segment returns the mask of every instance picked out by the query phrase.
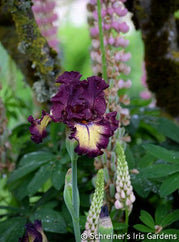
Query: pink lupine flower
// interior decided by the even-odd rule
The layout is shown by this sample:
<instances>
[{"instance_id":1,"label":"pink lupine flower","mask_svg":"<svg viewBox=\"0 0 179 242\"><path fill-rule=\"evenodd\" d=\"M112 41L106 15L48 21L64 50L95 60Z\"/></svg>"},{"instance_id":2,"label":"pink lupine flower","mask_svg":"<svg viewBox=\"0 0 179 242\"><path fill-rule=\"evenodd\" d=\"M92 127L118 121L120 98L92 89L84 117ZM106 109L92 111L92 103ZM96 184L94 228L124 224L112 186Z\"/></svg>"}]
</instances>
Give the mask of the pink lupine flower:
<instances>
[{"instance_id":1,"label":"pink lupine flower","mask_svg":"<svg viewBox=\"0 0 179 242\"><path fill-rule=\"evenodd\" d=\"M152 96L150 91L146 90L147 91L142 91L140 94L140 96L142 99L147 100L151 98L151 96Z\"/></svg>"},{"instance_id":2,"label":"pink lupine flower","mask_svg":"<svg viewBox=\"0 0 179 242\"><path fill-rule=\"evenodd\" d=\"M112 100L109 103L109 107L111 104L111 110L113 105L111 102L116 102L115 94L113 94L114 91L117 92L120 73L127 75L131 72L131 68L125 63L131 59L131 54L125 51L125 47L130 43L124 36L121 36L121 33L125 33L129 31L129 27L125 21L121 18L127 14L127 10L123 3L124 1L117 0L109 1L103 1L101 6L102 24L104 36L104 43L106 52L107 68L107 72L108 78L113 84L113 91L111 90L108 95L113 95L108 99ZM98 18L97 9L97 1L89 1L88 9L92 12L91 17L90 36L91 34L92 42L91 57L93 65L92 69L93 69L95 75L102 71L102 65L99 40ZM121 100L124 105L129 103L129 99L125 98L126 99L122 98L117 101ZM121 117L124 117L125 126L128 122L122 113ZM116 103L117 107L119 107L117 111L120 111L120 103ZM119 51L118 47L124 48ZM124 120L120 120L122 124ZM123 88L129 88L128 86Z\"/></svg>"},{"instance_id":3,"label":"pink lupine flower","mask_svg":"<svg viewBox=\"0 0 179 242\"><path fill-rule=\"evenodd\" d=\"M147 84L147 72L145 66L145 62L143 62L142 65L142 73L143 73L141 78L141 82L142 84L145 88L145 90L141 92L140 93L140 97L145 100L151 99L152 98L152 94L149 90Z\"/></svg>"},{"instance_id":4,"label":"pink lupine flower","mask_svg":"<svg viewBox=\"0 0 179 242\"><path fill-rule=\"evenodd\" d=\"M34 14L35 19L39 27L41 33L46 39L50 47L54 49L58 52L59 50L59 46L58 48L59 43L57 37L57 27L53 24L58 20L58 16L55 12L55 9L56 5L55 0L45 0L41 1L37 0L33 0L33 3L32 10Z\"/></svg>"}]
</instances>

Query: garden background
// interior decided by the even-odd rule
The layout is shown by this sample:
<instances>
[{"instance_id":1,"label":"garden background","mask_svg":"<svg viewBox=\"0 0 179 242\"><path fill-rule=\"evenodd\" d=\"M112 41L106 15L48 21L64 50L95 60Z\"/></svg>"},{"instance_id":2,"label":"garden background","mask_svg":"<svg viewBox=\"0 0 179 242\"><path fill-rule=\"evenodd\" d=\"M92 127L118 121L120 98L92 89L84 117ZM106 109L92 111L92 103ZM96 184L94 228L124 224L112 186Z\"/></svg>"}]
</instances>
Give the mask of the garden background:
<instances>
[{"instance_id":1,"label":"garden background","mask_svg":"<svg viewBox=\"0 0 179 242\"><path fill-rule=\"evenodd\" d=\"M65 124L53 123L47 128L48 136L41 144L34 144L30 138L29 125L27 118L32 115L38 118L42 109L49 109L49 90L53 90L53 86L58 75L66 71L79 71L85 78L94 75L92 52L92 41L90 35L90 26L86 16L90 16L89 5L87 11L87 1L54 1L56 5L52 12L58 16L52 19L51 28L54 23L56 32L51 33L57 41L53 47L48 41L49 36L43 37L41 26L36 23L31 9L32 1L6 1L0 0L0 7L0 150L0 242L14 242L23 236L26 224L37 219L41 220L43 229L49 241L55 242L61 240L74 241L73 226L70 214L64 202L63 193L66 173L70 167L70 157L66 149L65 140ZM120 131L120 142L125 150L125 154L131 181L136 199L129 217L128 234L134 233L173 234L179 236L178 230L179 220L178 199L179 177L179 154L178 147L179 139L178 116L179 112L178 93L179 80L178 55L179 40L177 35L179 14L177 1L162 1L163 7L160 0L148 2L152 9L150 13L145 5L146 1L136 1L126 1L126 7L132 14L127 16L125 20L131 28L128 32L123 34L130 44L124 49L131 54L131 59L126 63L131 69L126 78L124 73L120 74L120 79L131 80L132 86L128 88L119 87L118 96L128 95L131 103L121 104L122 108L130 110L129 124L125 125L121 122ZM104 171L104 181L107 186L105 201L108 206L113 226L114 233L123 235L126 231L125 217L123 211L114 208L115 184L105 162L105 154L96 159L85 156L81 156L78 161L78 185L80 196L80 220L81 232L85 230L86 219L90 206L95 187L96 175L100 158ZM155 30L149 25L144 26L143 21L157 21L159 29ZM39 55L43 44L46 48L43 56ZM161 34L157 40L157 33L162 33L164 28L167 39ZM140 15L142 7L146 15ZM34 33L39 37L34 42ZM111 162L115 163L117 158L115 156ZM156 46L153 50L147 46ZM155 12L159 19L155 18ZM31 43L31 48L27 47Z\"/></svg>"}]
</instances>

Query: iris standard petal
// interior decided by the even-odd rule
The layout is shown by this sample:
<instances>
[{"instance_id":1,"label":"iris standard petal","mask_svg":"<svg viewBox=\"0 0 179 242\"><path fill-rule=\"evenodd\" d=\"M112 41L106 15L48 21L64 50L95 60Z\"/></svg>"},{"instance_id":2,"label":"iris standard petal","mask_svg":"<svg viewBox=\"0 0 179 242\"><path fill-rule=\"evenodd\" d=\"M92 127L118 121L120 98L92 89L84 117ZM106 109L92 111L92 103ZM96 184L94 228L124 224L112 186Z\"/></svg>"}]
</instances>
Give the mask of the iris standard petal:
<instances>
[{"instance_id":1,"label":"iris standard petal","mask_svg":"<svg viewBox=\"0 0 179 242\"><path fill-rule=\"evenodd\" d=\"M72 72L65 71L64 73L57 78L56 83L68 83L72 82L76 80L80 80L81 76L82 76L79 72L71 71Z\"/></svg>"}]
</instances>

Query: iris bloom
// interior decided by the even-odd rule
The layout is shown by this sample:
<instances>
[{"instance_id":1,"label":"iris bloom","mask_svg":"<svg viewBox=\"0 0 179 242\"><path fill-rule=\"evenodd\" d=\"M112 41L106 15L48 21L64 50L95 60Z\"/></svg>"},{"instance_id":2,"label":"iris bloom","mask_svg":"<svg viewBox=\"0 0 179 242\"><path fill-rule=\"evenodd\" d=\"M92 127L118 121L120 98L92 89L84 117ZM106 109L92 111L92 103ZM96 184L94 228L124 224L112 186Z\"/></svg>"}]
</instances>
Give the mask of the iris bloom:
<instances>
[{"instance_id":1,"label":"iris bloom","mask_svg":"<svg viewBox=\"0 0 179 242\"><path fill-rule=\"evenodd\" d=\"M105 113L106 109L106 104L104 96L104 91L108 86L103 79L97 76L93 76L81 81L81 74L77 72L65 72L59 76L56 82L60 84L58 92L51 100L52 106L49 114L43 111L42 114L42 118L34 120L35 119L31 116L27 119L31 123L30 130L32 135L31 139L39 144L46 135L45 129L48 123L52 121L55 122L62 122L68 125L71 132L69 136L70 139L74 139L79 143L74 151L80 155L85 154L90 157L94 157L102 154L102 149L106 148L111 137L118 126L118 122L116 119L116 112Z\"/></svg>"},{"instance_id":2,"label":"iris bloom","mask_svg":"<svg viewBox=\"0 0 179 242\"><path fill-rule=\"evenodd\" d=\"M47 242L47 239L42 228L41 222L39 220L35 220L34 225L33 223L29 223L25 225L26 228L24 236L21 238L19 238L19 242L30 242L34 241L35 242L35 241L40 242Z\"/></svg>"}]
</instances>

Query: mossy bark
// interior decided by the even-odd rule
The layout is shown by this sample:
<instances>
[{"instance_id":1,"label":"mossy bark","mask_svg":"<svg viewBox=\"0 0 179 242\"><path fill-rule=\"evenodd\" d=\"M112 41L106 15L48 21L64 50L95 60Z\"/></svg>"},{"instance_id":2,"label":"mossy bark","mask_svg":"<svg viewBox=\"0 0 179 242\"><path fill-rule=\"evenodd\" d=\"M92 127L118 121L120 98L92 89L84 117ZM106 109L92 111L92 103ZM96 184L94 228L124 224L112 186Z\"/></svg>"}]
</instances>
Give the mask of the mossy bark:
<instances>
[{"instance_id":1,"label":"mossy bark","mask_svg":"<svg viewBox=\"0 0 179 242\"><path fill-rule=\"evenodd\" d=\"M32 86L37 81L43 81L45 86L45 90L47 91L54 89L54 82L56 77L60 71L60 66L58 57L56 51L50 48L45 38L41 34L34 18L32 10L31 11L32 1L30 0L0 0L0 40L2 44L13 59L24 75L28 83ZM50 94L47 93L42 101L47 101Z\"/></svg>"},{"instance_id":2,"label":"mossy bark","mask_svg":"<svg viewBox=\"0 0 179 242\"><path fill-rule=\"evenodd\" d=\"M130 0L127 6L134 14L134 22L137 27L141 29L143 39L145 46L145 60L147 72L147 82L150 90L155 93L157 101L157 105L169 113L173 116L178 116L179 112L179 97L178 93L179 87L179 54L178 31L178 25L174 17L174 12L179 9L179 0Z\"/></svg>"}]
</instances>

